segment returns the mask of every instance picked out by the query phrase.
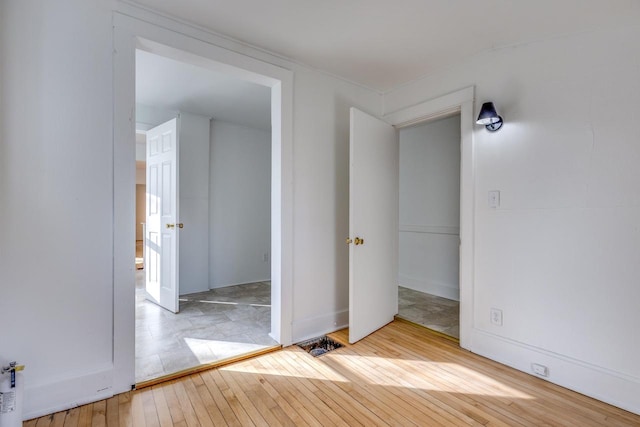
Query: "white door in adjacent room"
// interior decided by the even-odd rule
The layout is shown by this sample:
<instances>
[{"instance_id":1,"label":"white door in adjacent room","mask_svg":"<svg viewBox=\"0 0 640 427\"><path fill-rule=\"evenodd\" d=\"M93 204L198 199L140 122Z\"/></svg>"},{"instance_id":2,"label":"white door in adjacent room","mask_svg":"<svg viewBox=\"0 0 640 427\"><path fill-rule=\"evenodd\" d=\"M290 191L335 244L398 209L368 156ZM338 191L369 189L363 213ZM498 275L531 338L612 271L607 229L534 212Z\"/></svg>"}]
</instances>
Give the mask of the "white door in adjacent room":
<instances>
[{"instance_id":1,"label":"white door in adjacent room","mask_svg":"<svg viewBox=\"0 0 640 427\"><path fill-rule=\"evenodd\" d=\"M350 110L350 161L349 260L349 341L353 343L365 337L393 320L397 310L398 244L398 221L399 155L398 132L391 125L354 108Z\"/></svg>"},{"instance_id":2,"label":"white door in adjacent room","mask_svg":"<svg viewBox=\"0 0 640 427\"><path fill-rule=\"evenodd\" d=\"M146 206L145 262L146 278L145 287L147 299L174 313L179 312L178 261L178 232L180 224L177 223L178 215L178 158L178 119L176 118L147 131L146 178L147 185Z\"/></svg>"}]
</instances>

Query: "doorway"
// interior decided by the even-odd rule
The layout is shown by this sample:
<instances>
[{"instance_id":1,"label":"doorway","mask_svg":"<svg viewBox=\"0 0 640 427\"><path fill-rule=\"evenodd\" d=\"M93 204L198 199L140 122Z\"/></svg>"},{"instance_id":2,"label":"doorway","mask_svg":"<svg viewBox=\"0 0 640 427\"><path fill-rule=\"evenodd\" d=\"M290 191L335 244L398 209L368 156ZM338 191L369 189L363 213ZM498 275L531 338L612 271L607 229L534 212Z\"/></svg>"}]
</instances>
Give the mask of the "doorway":
<instances>
[{"instance_id":1,"label":"doorway","mask_svg":"<svg viewBox=\"0 0 640 427\"><path fill-rule=\"evenodd\" d=\"M464 89L387 114L380 119L351 107L350 158L349 236L346 243L350 244L349 255L349 341L353 343L390 322L398 312L398 243L400 231L399 222L399 130L419 124L456 115L459 119L459 218L459 343L462 348L469 348L469 339L473 324L472 300L473 290L473 267L474 155L472 122L474 99L474 87Z\"/></svg>"},{"instance_id":2,"label":"doorway","mask_svg":"<svg viewBox=\"0 0 640 427\"><path fill-rule=\"evenodd\" d=\"M271 246L271 337L282 345L290 345L292 341L293 221L293 73L290 69L259 60L259 56L250 52L240 53L223 48L215 37L202 38L202 33L192 28L176 24L160 26L116 11L113 18L114 33L113 106L114 203L113 220L114 233L113 240L113 317L113 393L129 391L135 383L135 271L131 261L135 256L133 241L135 234L134 212L135 152L135 51L140 49L212 70L226 73L240 79L267 87L271 94Z\"/></svg>"},{"instance_id":3,"label":"doorway","mask_svg":"<svg viewBox=\"0 0 640 427\"><path fill-rule=\"evenodd\" d=\"M146 163L146 220L144 238L145 267L136 272L135 321L135 381L139 385L279 346L271 336L271 89L191 64L139 49L136 53L136 133L146 135L145 146L137 150L136 161ZM171 162L163 158L175 148L176 154ZM167 297L165 289L174 289Z\"/></svg>"},{"instance_id":4,"label":"doorway","mask_svg":"<svg viewBox=\"0 0 640 427\"><path fill-rule=\"evenodd\" d=\"M459 298L460 184L460 113L399 129L399 253L398 292L398 317L421 325L453 338L459 339Z\"/></svg>"}]
</instances>

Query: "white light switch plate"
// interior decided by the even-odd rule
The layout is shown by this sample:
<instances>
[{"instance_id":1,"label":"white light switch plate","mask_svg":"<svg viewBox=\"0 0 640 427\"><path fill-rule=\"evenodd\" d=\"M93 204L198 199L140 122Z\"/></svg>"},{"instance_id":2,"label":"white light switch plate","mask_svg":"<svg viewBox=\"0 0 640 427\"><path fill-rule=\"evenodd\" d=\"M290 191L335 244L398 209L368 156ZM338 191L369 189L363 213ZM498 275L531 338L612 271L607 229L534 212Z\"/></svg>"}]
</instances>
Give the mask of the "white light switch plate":
<instances>
[{"instance_id":1,"label":"white light switch plate","mask_svg":"<svg viewBox=\"0 0 640 427\"><path fill-rule=\"evenodd\" d=\"M488 192L488 203L490 208L498 208L500 205L500 191L496 190L493 190Z\"/></svg>"}]
</instances>

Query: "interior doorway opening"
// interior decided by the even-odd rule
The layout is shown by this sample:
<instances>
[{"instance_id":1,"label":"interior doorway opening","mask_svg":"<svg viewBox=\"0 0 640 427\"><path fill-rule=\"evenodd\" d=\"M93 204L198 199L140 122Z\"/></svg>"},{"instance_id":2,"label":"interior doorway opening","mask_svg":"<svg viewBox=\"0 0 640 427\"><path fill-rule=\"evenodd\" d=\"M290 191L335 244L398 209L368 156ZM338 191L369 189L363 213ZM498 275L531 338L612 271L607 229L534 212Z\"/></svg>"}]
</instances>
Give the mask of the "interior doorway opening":
<instances>
[{"instance_id":1,"label":"interior doorway opening","mask_svg":"<svg viewBox=\"0 0 640 427\"><path fill-rule=\"evenodd\" d=\"M143 267L136 270L135 323L135 381L140 385L280 346L272 336L272 293L271 269L272 110L271 89L222 72L218 72L141 49L136 49L136 130L140 142L136 144L137 175L145 175L145 222L153 221L151 213L162 218L155 228L142 224ZM149 134L161 133L168 123L175 123L177 159L172 175L161 174L166 161L151 171ZM169 304L157 297L169 286L169 275L175 279L175 305ZM173 192L175 213L163 220L161 211L170 204L167 196ZM167 148L160 137L159 142L151 141L158 153ZM165 242L174 244L170 250L162 250ZM173 187L165 181L175 179ZM136 247L140 244L136 233Z\"/></svg>"},{"instance_id":2,"label":"interior doorway opening","mask_svg":"<svg viewBox=\"0 0 640 427\"><path fill-rule=\"evenodd\" d=\"M459 278L460 210L461 116L459 112L399 129L399 232L398 317L421 325L455 339L460 338L460 293Z\"/></svg>"},{"instance_id":3,"label":"interior doorway opening","mask_svg":"<svg viewBox=\"0 0 640 427\"><path fill-rule=\"evenodd\" d=\"M237 52L221 47L211 38L203 40L196 31L180 25L164 27L119 13L114 13L113 22L114 49L113 80L113 198L114 202L113 221L113 393L121 393L135 387L135 276L134 258L135 213L135 130L136 50L142 50L210 70L221 72L239 79L269 88L271 97L271 285L271 337L282 345L288 345L292 343L293 216L293 71L261 60L259 56Z\"/></svg>"},{"instance_id":4,"label":"interior doorway opening","mask_svg":"<svg viewBox=\"0 0 640 427\"><path fill-rule=\"evenodd\" d=\"M464 348L469 348L469 337L473 326L472 309L473 281L473 228L474 149L472 121L474 97L474 87L470 87L385 115L382 120L352 107L350 111L350 157L349 236L346 242L349 246L349 342L354 343L392 321L398 313L398 264L400 168L399 153L399 129L459 114L459 187L459 236L458 240L459 272L459 345Z\"/></svg>"}]
</instances>

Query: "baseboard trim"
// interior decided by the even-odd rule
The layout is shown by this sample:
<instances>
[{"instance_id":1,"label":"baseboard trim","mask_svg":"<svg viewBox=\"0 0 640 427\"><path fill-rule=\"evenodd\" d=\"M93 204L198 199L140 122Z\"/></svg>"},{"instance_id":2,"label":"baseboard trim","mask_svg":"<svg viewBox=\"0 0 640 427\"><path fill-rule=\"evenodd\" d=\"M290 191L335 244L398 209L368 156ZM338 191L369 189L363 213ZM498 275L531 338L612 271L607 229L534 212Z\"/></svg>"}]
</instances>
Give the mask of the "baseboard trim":
<instances>
[{"instance_id":1,"label":"baseboard trim","mask_svg":"<svg viewBox=\"0 0 640 427\"><path fill-rule=\"evenodd\" d=\"M349 310L345 309L318 316L308 318L294 321L292 325L292 335L294 343L317 337L323 335L348 327L349 321Z\"/></svg>"},{"instance_id":2,"label":"baseboard trim","mask_svg":"<svg viewBox=\"0 0 640 427\"><path fill-rule=\"evenodd\" d=\"M427 293L452 300L456 301L460 301L460 292L459 287L455 287L445 284L432 281L426 281L413 278L400 274L398 277L398 282L400 286L421 292Z\"/></svg>"},{"instance_id":3,"label":"baseboard trim","mask_svg":"<svg viewBox=\"0 0 640 427\"><path fill-rule=\"evenodd\" d=\"M209 290L217 289L222 288L233 286L263 282L270 282L272 278L267 278L269 279L263 279L234 283L218 285L209 285Z\"/></svg>"},{"instance_id":4,"label":"baseboard trim","mask_svg":"<svg viewBox=\"0 0 640 427\"><path fill-rule=\"evenodd\" d=\"M70 378L35 386L25 387L23 420L27 420L80 406L89 403L113 397L113 367L110 367Z\"/></svg>"},{"instance_id":5,"label":"baseboard trim","mask_svg":"<svg viewBox=\"0 0 640 427\"><path fill-rule=\"evenodd\" d=\"M401 224L399 227L399 231L402 232L423 233L428 234L437 234L454 235L458 236L460 233L460 226L437 226L423 225Z\"/></svg>"},{"instance_id":6,"label":"baseboard trim","mask_svg":"<svg viewBox=\"0 0 640 427\"><path fill-rule=\"evenodd\" d=\"M620 408L640 415L640 378L620 372L605 368L532 346L478 329L474 327L471 332L470 346L468 350L513 368ZM533 374L531 367L532 362L548 367L549 376L544 377Z\"/></svg>"}]
</instances>

